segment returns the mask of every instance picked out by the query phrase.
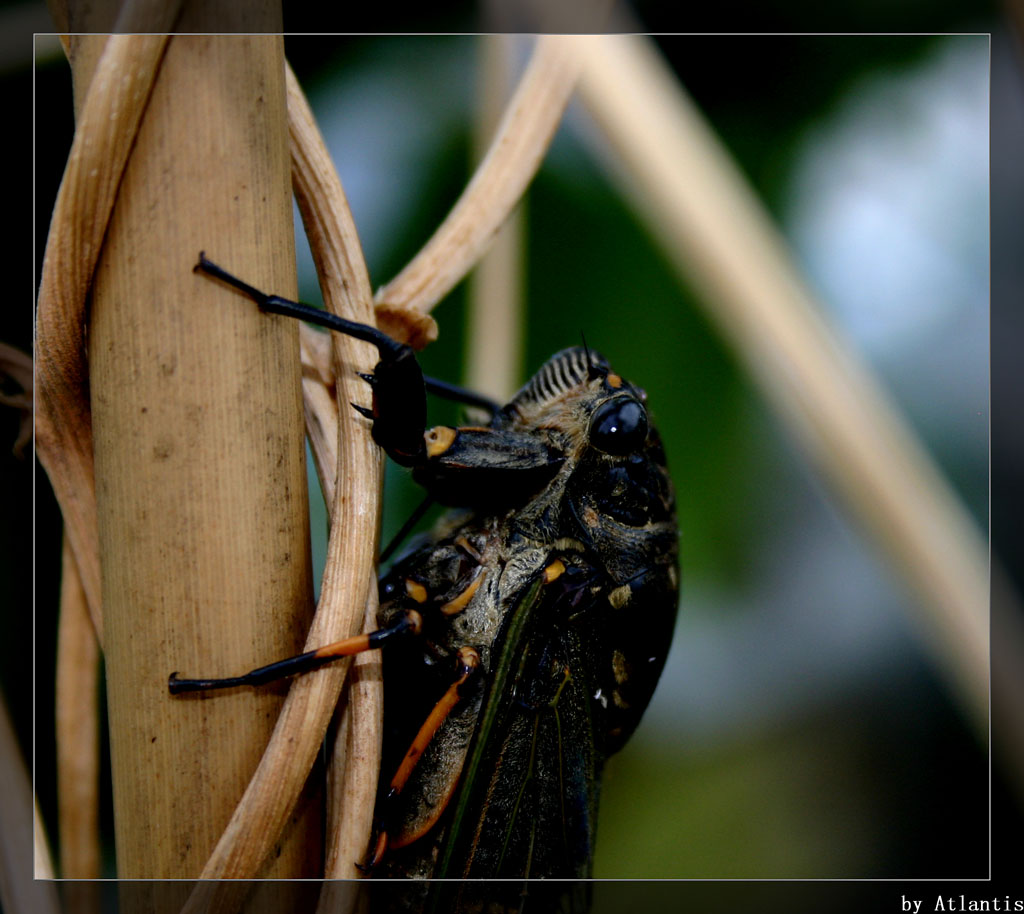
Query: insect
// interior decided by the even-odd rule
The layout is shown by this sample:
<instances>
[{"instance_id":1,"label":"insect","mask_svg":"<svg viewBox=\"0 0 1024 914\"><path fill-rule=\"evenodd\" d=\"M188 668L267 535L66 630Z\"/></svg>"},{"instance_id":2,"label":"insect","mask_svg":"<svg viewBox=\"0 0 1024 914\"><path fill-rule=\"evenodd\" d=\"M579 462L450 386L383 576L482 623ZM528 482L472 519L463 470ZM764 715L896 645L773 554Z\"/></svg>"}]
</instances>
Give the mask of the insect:
<instances>
[{"instance_id":1,"label":"insect","mask_svg":"<svg viewBox=\"0 0 1024 914\"><path fill-rule=\"evenodd\" d=\"M412 349L373 328L258 291L201 256L196 269L234 286L266 311L307 319L375 344L380 358L372 374L361 375L373 389L373 408L354 407L371 422L374 440L441 504L454 508L428 534L418 537L379 579L379 630L227 679L169 679L172 693L251 685L306 671L359 650L381 647L385 671L385 765L376 813L377 833L365 865L375 875L470 878L584 878L590 875L603 762L623 745L640 721L664 665L676 615L679 573L674 494L659 436L649 419L645 393L613 372L604 358L584 345L559 351L505 406L424 376ZM425 428L427 391L490 410L489 425Z\"/></svg>"}]
</instances>

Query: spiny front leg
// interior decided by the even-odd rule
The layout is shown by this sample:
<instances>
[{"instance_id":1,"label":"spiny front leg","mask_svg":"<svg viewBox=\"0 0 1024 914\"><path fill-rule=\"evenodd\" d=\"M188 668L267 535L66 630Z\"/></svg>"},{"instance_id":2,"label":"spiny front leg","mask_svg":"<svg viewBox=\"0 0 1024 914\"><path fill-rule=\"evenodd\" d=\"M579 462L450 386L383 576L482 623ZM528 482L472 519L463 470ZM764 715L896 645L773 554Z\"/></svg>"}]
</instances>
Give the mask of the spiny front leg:
<instances>
[{"instance_id":1,"label":"spiny front leg","mask_svg":"<svg viewBox=\"0 0 1024 914\"><path fill-rule=\"evenodd\" d=\"M436 500L446 504L513 504L542 486L553 477L565 456L536 436L507 429L474 426L457 428L441 426L423 433L426 422L426 391L496 412L497 404L461 388L424 377L414 351L408 345L399 343L379 330L279 296L264 293L211 262L202 253L195 269L229 284L251 298L264 311L302 319L374 344L381 356L372 373L359 373L373 390L372 407L352 406L373 422L373 438L397 464L414 468L414 476Z\"/></svg>"},{"instance_id":2,"label":"spiny front leg","mask_svg":"<svg viewBox=\"0 0 1024 914\"><path fill-rule=\"evenodd\" d=\"M370 383L373 394L372 409L353 404L354 408L373 422L372 437L397 464L413 467L424 461L426 450L423 434L426 423L426 382L413 349L406 344L400 343L374 327L345 319L326 311L278 296L265 293L245 282L211 261L201 252L194 270L216 278L239 290L255 302L261 310L310 322L373 344L378 349L379 359L372 374L360 373L362 378Z\"/></svg>"}]
</instances>

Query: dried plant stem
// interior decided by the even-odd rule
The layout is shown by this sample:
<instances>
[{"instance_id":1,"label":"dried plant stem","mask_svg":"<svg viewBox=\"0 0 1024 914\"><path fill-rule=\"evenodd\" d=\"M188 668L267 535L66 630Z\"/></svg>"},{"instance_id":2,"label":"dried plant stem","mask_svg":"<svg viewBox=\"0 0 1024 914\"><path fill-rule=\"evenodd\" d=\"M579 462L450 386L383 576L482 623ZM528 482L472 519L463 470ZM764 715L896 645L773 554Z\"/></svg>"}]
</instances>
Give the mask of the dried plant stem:
<instances>
[{"instance_id":1,"label":"dried plant stem","mask_svg":"<svg viewBox=\"0 0 1024 914\"><path fill-rule=\"evenodd\" d=\"M383 468L383 459L365 423L358 422L348 404L366 399L367 389L355 373L356 366L371 367L378 358L374 348L334 333L332 343L335 371L335 411L322 410L325 440L336 442L341 455L344 440L352 438L341 462L328 453L321 457L320 476L331 519L331 538L347 541L342 558L352 598L346 605L345 625L353 632L376 627L377 594L375 565ZM288 75L294 189L328 309L365 323L374 323L372 294L357 232L340 182L306 100L291 70ZM361 875L356 867L368 845L381 756L382 692L379 651L358 655L352 663L329 771L328 841L324 876L329 879L353 879ZM345 479L329 480L328 467L345 467ZM331 435L330 421L337 423L337 431ZM309 437L313 440L314 423L309 423ZM352 489L362 486L357 499Z\"/></svg>"},{"instance_id":2,"label":"dried plant stem","mask_svg":"<svg viewBox=\"0 0 1024 914\"><path fill-rule=\"evenodd\" d=\"M282 40L278 37L176 36L170 41L124 175L93 284L89 347L100 547L102 560L111 751L119 876L195 878L259 761L282 697L267 690L239 690L208 701L171 698L166 687L169 672L243 670L296 651L311 609L311 580L297 329L294 322L266 318L245 297L192 272L200 246L257 285L293 292L295 284ZM314 875L319 853L319 826L313 804L304 806L263 874L284 877Z\"/></svg>"},{"instance_id":3,"label":"dried plant stem","mask_svg":"<svg viewBox=\"0 0 1024 914\"><path fill-rule=\"evenodd\" d=\"M379 651L359 654L354 658L342 697L328 775L328 827L324 879L353 879L361 876L354 864L365 856L373 820L368 814L373 808L381 756L382 686ZM304 324L300 332L304 372L303 385L307 432L329 514L333 518L336 486L338 429L338 405L333 389L330 343L329 337ZM342 891L322 893L319 910L339 914L355 903L355 893ZM376 574L372 569L363 627L364 632L376 629Z\"/></svg>"},{"instance_id":4,"label":"dried plant stem","mask_svg":"<svg viewBox=\"0 0 1024 914\"><path fill-rule=\"evenodd\" d=\"M771 402L836 489L922 599L926 626L945 670L981 732L987 732L988 707L987 550L971 519L868 371L835 336L793 266L779 236L739 172L648 41L639 37L593 37L574 46L580 52L582 97L620 159L631 195L685 278L697 287L709 312L736 349Z\"/></svg>"},{"instance_id":5,"label":"dried plant stem","mask_svg":"<svg viewBox=\"0 0 1024 914\"><path fill-rule=\"evenodd\" d=\"M512 211L495 236L494 240L469 277L469 287L465 381L468 387L502 402L510 398L520 380L523 344L522 311L523 283L523 240L525 224L521 208ZM507 35L492 35L479 38L480 71L476 144L480 157L484 156L487 142L495 132L511 90L510 78L512 62L513 38Z\"/></svg>"},{"instance_id":6,"label":"dried plant stem","mask_svg":"<svg viewBox=\"0 0 1024 914\"><path fill-rule=\"evenodd\" d=\"M61 603L58 633L56 693L57 779L61 874L63 878L96 879L100 877L99 806L99 648L89 616L85 597L68 541L65 536L63 546Z\"/></svg>"},{"instance_id":7,"label":"dried plant stem","mask_svg":"<svg viewBox=\"0 0 1024 914\"><path fill-rule=\"evenodd\" d=\"M201 879L250 878L258 872L286 822L314 760L339 697L349 664L341 661L293 681L269 745L230 822L202 872ZM365 425L347 408L340 410L336 449L345 472L337 482L333 500L332 523L319 605L306 641L307 649L356 634L362 628L367 602L376 598L376 588L370 586L375 554L381 459ZM324 146L292 73L287 72L293 184L315 256L326 308L365 323L373 320L372 297L362 253L341 187L327 157L317 154ZM338 403L365 398L354 369L369 370L376 360L373 348L338 334L332 338ZM204 911L217 906L222 890L213 884L198 887L183 910ZM372 798L353 801L353 814L367 821L362 841L366 842L372 810Z\"/></svg>"},{"instance_id":8,"label":"dried plant stem","mask_svg":"<svg viewBox=\"0 0 1024 914\"><path fill-rule=\"evenodd\" d=\"M338 468L338 430L339 420L331 342L328 334L314 330L309 324L301 324L300 329L300 352L303 376L302 384L306 434L310 445L322 492L329 513L333 510Z\"/></svg>"},{"instance_id":9,"label":"dried plant stem","mask_svg":"<svg viewBox=\"0 0 1024 914\"><path fill-rule=\"evenodd\" d=\"M55 207L44 267L37 323L36 361L39 390L36 415L36 446L64 512L65 530L57 694L58 787L63 874L87 878L99 875L98 792L98 644L102 634L91 423L84 357L85 297L120 181L167 40L164 36L141 40L78 37L65 39L65 47L82 51L75 75L78 129ZM176 16L177 4L166 4L160 16ZM72 543L79 558L72 558Z\"/></svg>"},{"instance_id":10,"label":"dried plant stem","mask_svg":"<svg viewBox=\"0 0 1024 914\"><path fill-rule=\"evenodd\" d=\"M532 59L504 115L488 153L454 207L425 246L399 274L376 294L379 326L394 335L392 314L406 312L423 316L461 280L480 257L531 181L555 132L574 87L579 67L578 56L571 51L586 39L575 36L551 35L539 37ZM434 338L424 326L410 344L420 347Z\"/></svg>"},{"instance_id":11,"label":"dried plant stem","mask_svg":"<svg viewBox=\"0 0 1024 914\"><path fill-rule=\"evenodd\" d=\"M55 205L44 263L36 325L36 412L35 427L37 452L54 488L99 641L103 634L97 542L91 420L85 354L85 301L122 174L167 42L168 37L111 36L107 44L78 119L78 128Z\"/></svg>"}]
</instances>

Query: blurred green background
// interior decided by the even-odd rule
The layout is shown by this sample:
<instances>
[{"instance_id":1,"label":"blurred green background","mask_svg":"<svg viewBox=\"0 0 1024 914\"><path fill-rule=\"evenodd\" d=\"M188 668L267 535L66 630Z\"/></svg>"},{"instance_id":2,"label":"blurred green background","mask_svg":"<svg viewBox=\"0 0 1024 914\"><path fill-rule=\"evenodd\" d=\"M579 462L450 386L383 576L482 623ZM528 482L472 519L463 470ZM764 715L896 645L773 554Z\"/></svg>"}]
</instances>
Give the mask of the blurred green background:
<instances>
[{"instance_id":1,"label":"blurred green background","mask_svg":"<svg viewBox=\"0 0 1024 914\"><path fill-rule=\"evenodd\" d=\"M811 470L614 187L584 112L574 106L524 204L527 246L523 380L552 352L586 337L624 376L646 388L676 482L683 555L682 605L667 669L643 725L605 773L595 875L605 877L750 877L754 878L983 877L988 870L988 761L986 748L966 723L919 641L912 598ZM665 37L661 48L781 225L835 325L880 375L984 530L988 524L988 36ZM375 287L392 278L442 219L468 176L479 45L473 37L288 37L285 49L312 102L350 199ZM52 752L52 625L59 540L52 507L42 492L37 501L37 791L50 824L56 808L45 760ZM435 312L442 336L422 354L426 372L458 382L464 362L465 290L460 286ZM419 494L400 471L388 470L384 543L416 503ZM38 96L71 111L66 63L54 57L35 71ZM35 153L40 190L59 179L64 152L50 140ZM322 564L325 516L313 481L315 567ZM300 256L300 295L319 300L308 258ZM433 420L452 421L451 408L440 405Z\"/></svg>"}]
</instances>

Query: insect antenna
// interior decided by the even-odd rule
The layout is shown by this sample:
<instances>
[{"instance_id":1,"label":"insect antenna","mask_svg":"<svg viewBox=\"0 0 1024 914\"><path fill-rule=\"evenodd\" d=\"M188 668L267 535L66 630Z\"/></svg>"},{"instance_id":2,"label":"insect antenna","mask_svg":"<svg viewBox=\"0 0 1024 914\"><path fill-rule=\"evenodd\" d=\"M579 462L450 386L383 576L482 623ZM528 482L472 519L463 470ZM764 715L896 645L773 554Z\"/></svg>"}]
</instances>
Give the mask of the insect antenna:
<instances>
[{"instance_id":1,"label":"insect antenna","mask_svg":"<svg viewBox=\"0 0 1024 914\"><path fill-rule=\"evenodd\" d=\"M434 497L428 494L410 515L379 556L378 560L381 564L391 557L397 547L404 540L434 502Z\"/></svg>"},{"instance_id":2,"label":"insect antenna","mask_svg":"<svg viewBox=\"0 0 1024 914\"><path fill-rule=\"evenodd\" d=\"M596 366L592 362L589 348L586 342L585 336L581 329L581 338L582 344L585 354L587 369L587 380L590 381L602 377L604 373Z\"/></svg>"}]
</instances>

